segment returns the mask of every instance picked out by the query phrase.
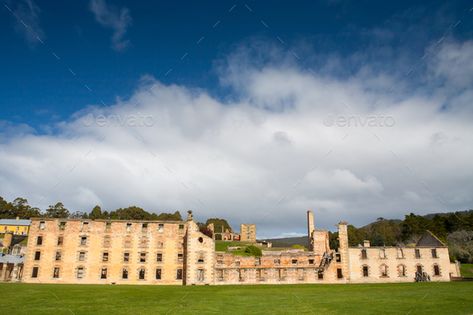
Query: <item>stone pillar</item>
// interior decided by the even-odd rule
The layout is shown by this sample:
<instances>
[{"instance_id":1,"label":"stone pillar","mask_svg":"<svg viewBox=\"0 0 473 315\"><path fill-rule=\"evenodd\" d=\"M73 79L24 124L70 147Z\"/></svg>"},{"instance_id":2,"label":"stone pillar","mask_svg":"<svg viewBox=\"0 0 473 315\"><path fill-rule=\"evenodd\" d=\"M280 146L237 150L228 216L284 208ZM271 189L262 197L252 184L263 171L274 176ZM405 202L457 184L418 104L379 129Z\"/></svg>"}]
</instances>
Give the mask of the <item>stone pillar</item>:
<instances>
[{"instance_id":1,"label":"stone pillar","mask_svg":"<svg viewBox=\"0 0 473 315\"><path fill-rule=\"evenodd\" d=\"M350 279L349 257L348 246L349 248L348 237L347 223L342 221L338 224L339 242L339 247L338 251L340 255L341 260L341 264L343 276L348 282Z\"/></svg>"},{"instance_id":2,"label":"stone pillar","mask_svg":"<svg viewBox=\"0 0 473 315\"><path fill-rule=\"evenodd\" d=\"M12 241L13 237L13 233L5 233L3 240L3 247L7 249L9 251L6 253L10 253L10 248Z\"/></svg>"},{"instance_id":3,"label":"stone pillar","mask_svg":"<svg viewBox=\"0 0 473 315\"><path fill-rule=\"evenodd\" d=\"M19 271L19 265L17 264L15 264L13 268L11 278L10 280L14 282L19 281L18 277Z\"/></svg>"},{"instance_id":4,"label":"stone pillar","mask_svg":"<svg viewBox=\"0 0 473 315\"><path fill-rule=\"evenodd\" d=\"M307 214L307 222L308 234L308 238L309 250L312 251L314 250L314 246L313 233L315 229L314 220L314 216L312 211L308 209Z\"/></svg>"}]
</instances>

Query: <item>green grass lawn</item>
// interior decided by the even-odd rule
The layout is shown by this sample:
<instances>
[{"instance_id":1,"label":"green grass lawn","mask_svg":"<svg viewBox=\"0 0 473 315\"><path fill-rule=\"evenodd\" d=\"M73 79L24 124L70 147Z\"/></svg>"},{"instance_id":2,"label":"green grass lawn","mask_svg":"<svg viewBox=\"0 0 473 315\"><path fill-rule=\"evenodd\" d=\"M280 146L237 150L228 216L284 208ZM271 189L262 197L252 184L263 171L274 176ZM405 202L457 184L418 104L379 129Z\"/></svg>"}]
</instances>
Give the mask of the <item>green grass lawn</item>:
<instances>
[{"instance_id":1,"label":"green grass lawn","mask_svg":"<svg viewBox=\"0 0 473 315\"><path fill-rule=\"evenodd\" d=\"M215 247L216 251L220 251L229 252L235 255L244 256L249 256L249 254L245 253L245 249L247 245L252 245L252 243L249 243L237 241L222 241L219 240L215 241ZM229 251L228 248L230 246L235 246L242 247L240 248L242 249Z\"/></svg>"},{"instance_id":2,"label":"green grass lawn","mask_svg":"<svg viewBox=\"0 0 473 315\"><path fill-rule=\"evenodd\" d=\"M473 278L473 264L461 264L461 274L464 278L465 277Z\"/></svg>"},{"instance_id":3,"label":"green grass lawn","mask_svg":"<svg viewBox=\"0 0 473 315\"><path fill-rule=\"evenodd\" d=\"M2 301L0 308L2 314L220 314L404 314L473 314L473 282L452 282L450 283L422 283L358 285L281 285L183 287L185 286L124 286L92 285L0 284L0 294Z\"/></svg>"}]
</instances>

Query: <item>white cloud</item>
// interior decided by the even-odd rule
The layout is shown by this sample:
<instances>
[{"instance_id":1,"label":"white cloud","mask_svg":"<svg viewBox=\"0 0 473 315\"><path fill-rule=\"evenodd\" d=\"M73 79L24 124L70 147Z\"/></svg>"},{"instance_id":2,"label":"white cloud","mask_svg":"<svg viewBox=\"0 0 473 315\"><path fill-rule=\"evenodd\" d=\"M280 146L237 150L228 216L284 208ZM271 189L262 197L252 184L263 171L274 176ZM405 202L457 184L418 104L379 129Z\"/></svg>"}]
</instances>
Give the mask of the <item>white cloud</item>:
<instances>
[{"instance_id":1,"label":"white cloud","mask_svg":"<svg viewBox=\"0 0 473 315\"><path fill-rule=\"evenodd\" d=\"M125 7L120 9L112 5L107 4L105 0L90 0L90 9L94 14L96 21L104 27L109 28L113 30L112 40L112 46L114 50L121 51L125 49L129 46L130 42L129 40L124 38L126 34L128 27L131 25L132 21L128 8Z\"/></svg>"},{"instance_id":2,"label":"white cloud","mask_svg":"<svg viewBox=\"0 0 473 315\"><path fill-rule=\"evenodd\" d=\"M31 203L44 208L60 199L73 210L90 210L97 202L109 210L135 204L152 211L194 210L197 218L226 217L236 227L243 222L257 223L260 237L305 232L305 210L314 208L317 226L331 229L341 218L357 225L365 224L378 217L397 218L410 211L422 213L471 208L473 200L473 166L473 126L463 110L440 110L446 96L441 95L385 93L382 86L374 90L367 86L375 77L339 79L308 72L291 63L275 63L247 64L243 57L228 61L226 70L220 72L221 80L238 91L233 100L224 102L209 95L205 90L164 84L147 77L129 100L118 101L114 106L86 108L58 126L59 130L55 135L35 135L27 132L10 137L0 145L0 194L10 200L20 195L28 198ZM396 124L391 127L340 127L323 125L327 115L369 115L373 113L394 116ZM136 117L148 117L147 124L137 124ZM391 92L392 84L383 88ZM388 77L387 82L396 82Z\"/></svg>"}]
</instances>

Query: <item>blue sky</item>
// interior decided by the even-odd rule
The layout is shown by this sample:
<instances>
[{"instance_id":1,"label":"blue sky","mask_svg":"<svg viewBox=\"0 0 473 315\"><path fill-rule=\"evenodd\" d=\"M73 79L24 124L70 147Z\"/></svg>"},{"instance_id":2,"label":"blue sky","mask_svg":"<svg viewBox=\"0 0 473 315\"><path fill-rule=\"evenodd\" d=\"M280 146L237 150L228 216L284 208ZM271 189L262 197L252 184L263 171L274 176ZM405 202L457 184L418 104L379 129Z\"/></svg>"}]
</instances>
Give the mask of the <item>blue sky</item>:
<instances>
[{"instance_id":1,"label":"blue sky","mask_svg":"<svg viewBox=\"0 0 473 315\"><path fill-rule=\"evenodd\" d=\"M397 1L393 2L341 1L258 2L254 1L200 1L195 3L98 0L68 2L7 0L0 6L0 37L2 41L0 83L0 195L9 200L21 195L42 209L60 200L72 210L89 211L97 204L109 210L134 204L156 212L193 209L198 219L219 216L228 218L234 225L244 222L256 222L260 237L303 234L306 209L314 209L318 227L330 228L341 219L360 226L380 217L399 218L411 211L419 213L472 209L473 113L473 7L468 1L443 2Z\"/></svg>"},{"instance_id":2,"label":"blue sky","mask_svg":"<svg viewBox=\"0 0 473 315\"><path fill-rule=\"evenodd\" d=\"M126 48L118 51L111 46L112 29L99 24L86 1L66 2L56 1L35 1L39 13L35 18L37 30L42 34L44 45L34 40L28 41L17 18L3 6L0 33L3 44L1 64L0 117L5 120L32 125L41 133L40 125L65 119L73 113L88 105L102 103L111 104L117 96L129 97L141 76L148 74L165 83L176 83L205 88L223 98L229 91L221 88L215 73L215 62L231 51L237 45L256 37L279 44L277 36L286 43L285 49L296 51L302 63L309 67L319 67L327 55L351 56L355 53L362 53L373 62L379 62L385 67L405 56L407 63L416 62L430 41L443 35L450 25L464 16L469 10L468 1L447 3L436 1L425 3L417 1L382 2L368 1L355 2L347 1L302 1L292 4L286 1L264 2L216 1L182 2L136 2L116 1L109 3L119 10L127 8L131 20L123 37L129 44ZM451 35L460 38L471 36L471 19L463 19L461 27L456 28ZM344 69L348 74L367 60L349 61ZM29 4L15 1L3 3L13 10ZM82 84L87 84L94 92L88 91ZM76 77L70 74L68 67L75 71ZM314 51L321 56L313 60ZM58 60L51 53L55 53L62 59ZM387 47L391 51L382 53Z\"/></svg>"}]
</instances>

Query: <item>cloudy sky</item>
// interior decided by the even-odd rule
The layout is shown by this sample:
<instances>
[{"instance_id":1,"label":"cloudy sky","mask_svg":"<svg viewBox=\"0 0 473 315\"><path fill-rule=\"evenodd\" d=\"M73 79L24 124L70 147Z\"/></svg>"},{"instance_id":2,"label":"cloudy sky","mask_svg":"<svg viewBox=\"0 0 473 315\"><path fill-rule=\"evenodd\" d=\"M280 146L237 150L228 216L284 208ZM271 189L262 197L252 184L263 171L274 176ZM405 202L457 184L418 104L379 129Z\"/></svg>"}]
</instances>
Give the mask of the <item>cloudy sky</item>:
<instances>
[{"instance_id":1,"label":"cloudy sky","mask_svg":"<svg viewBox=\"0 0 473 315\"><path fill-rule=\"evenodd\" d=\"M96 203L109 210L134 204L155 212L193 209L197 218L226 217L235 227L244 222L257 224L259 237L304 234L306 209L314 209L316 226L331 229L342 219L360 227L380 217L401 218L408 212L427 213L473 208L473 8L466 2L421 4L416 2L385 4L370 2L326 1L314 3L277 2L270 6L261 2L203 2L198 4L142 4L97 0L67 4L27 0L5 2L1 7L0 36L3 42L0 81L0 195L10 201L19 195L43 209L60 200L71 210L89 211Z\"/></svg>"}]
</instances>

